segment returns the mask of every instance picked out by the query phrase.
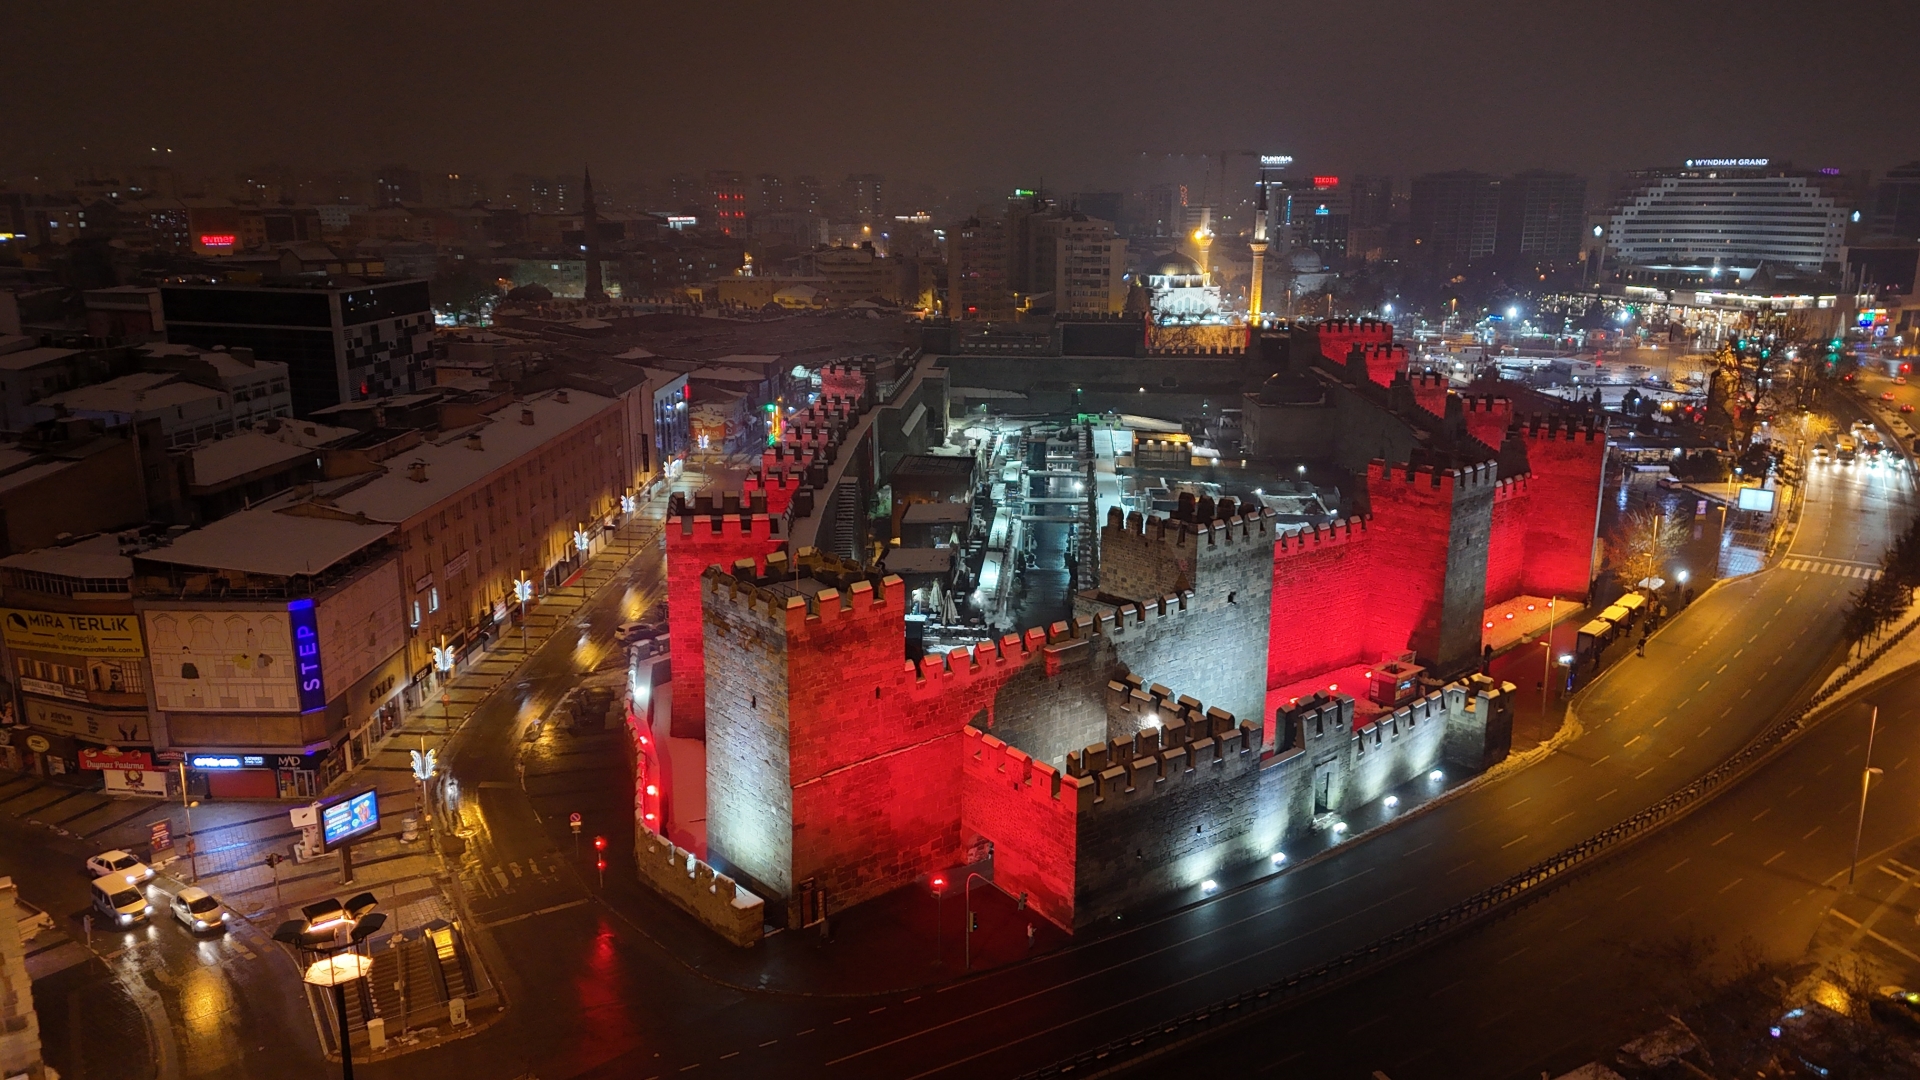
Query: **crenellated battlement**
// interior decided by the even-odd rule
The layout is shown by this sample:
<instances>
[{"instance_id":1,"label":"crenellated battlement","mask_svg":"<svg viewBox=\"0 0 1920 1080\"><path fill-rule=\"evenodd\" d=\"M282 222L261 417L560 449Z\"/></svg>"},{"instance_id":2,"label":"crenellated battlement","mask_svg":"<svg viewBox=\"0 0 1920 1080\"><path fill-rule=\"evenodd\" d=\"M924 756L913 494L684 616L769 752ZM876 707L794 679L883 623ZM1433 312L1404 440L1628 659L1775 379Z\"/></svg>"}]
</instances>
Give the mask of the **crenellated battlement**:
<instances>
[{"instance_id":1,"label":"crenellated battlement","mask_svg":"<svg viewBox=\"0 0 1920 1080\"><path fill-rule=\"evenodd\" d=\"M1523 473L1516 476L1499 478L1496 483L1494 496L1496 504L1515 498L1526 495L1531 474Z\"/></svg>"},{"instance_id":2,"label":"crenellated battlement","mask_svg":"<svg viewBox=\"0 0 1920 1080\"><path fill-rule=\"evenodd\" d=\"M1028 800L1051 810L1073 813L1091 805L1094 784L1084 778L1066 775L997 738L971 726L963 727L963 768L967 778L1008 785Z\"/></svg>"},{"instance_id":3,"label":"crenellated battlement","mask_svg":"<svg viewBox=\"0 0 1920 1080\"><path fill-rule=\"evenodd\" d=\"M1514 407L1512 399L1489 394L1481 395L1459 395L1462 401L1464 410L1470 414L1480 413L1496 415L1512 415Z\"/></svg>"},{"instance_id":4,"label":"crenellated battlement","mask_svg":"<svg viewBox=\"0 0 1920 1080\"><path fill-rule=\"evenodd\" d=\"M702 573L702 591L740 607L748 617L783 627L790 639L818 628L874 616L898 616L901 610L905 583L896 575L882 575L812 549L804 549L794 561L799 567L792 573L783 552L767 556L765 575L757 573L753 559L739 559L730 571L711 566ZM803 579L814 585L828 584L810 592L797 592L792 584Z\"/></svg>"},{"instance_id":5,"label":"crenellated battlement","mask_svg":"<svg viewBox=\"0 0 1920 1080\"><path fill-rule=\"evenodd\" d=\"M1608 419L1603 415L1526 414L1515 416L1509 432L1533 440L1554 440L1596 442L1604 443L1608 434Z\"/></svg>"},{"instance_id":6,"label":"crenellated battlement","mask_svg":"<svg viewBox=\"0 0 1920 1080\"><path fill-rule=\"evenodd\" d=\"M1125 542L1130 539L1136 542L1182 546L1214 546L1239 543L1271 543L1277 532L1277 513L1264 507L1247 509L1242 514L1236 501L1230 498L1220 500L1218 504L1206 496L1194 501L1189 493L1182 493L1182 508L1191 503L1190 516L1183 518L1178 511L1171 517L1144 515L1137 511L1123 514L1120 506L1109 507L1102 543Z\"/></svg>"},{"instance_id":7,"label":"crenellated battlement","mask_svg":"<svg viewBox=\"0 0 1920 1080\"><path fill-rule=\"evenodd\" d=\"M1403 736L1412 734L1418 726L1429 722L1444 724L1449 715L1450 703L1464 703L1464 690L1456 684L1429 693L1420 698L1354 726L1351 734L1358 756L1363 757L1395 742Z\"/></svg>"},{"instance_id":8,"label":"crenellated battlement","mask_svg":"<svg viewBox=\"0 0 1920 1080\"><path fill-rule=\"evenodd\" d=\"M1354 699L1348 695L1317 692L1309 697L1296 699L1277 709L1275 716L1275 752L1310 748L1326 739L1342 739L1352 734L1354 723Z\"/></svg>"},{"instance_id":9,"label":"crenellated battlement","mask_svg":"<svg viewBox=\"0 0 1920 1080\"><path fill-rule=\"evenodd\" d=\"M1310 554L1338 545L1358 542L1366 538L1369 519L1355 516L1329 523L1318 523L1280 534L1276 548L1276 558Z\"/></svg>"},{"instance_id":10,"label":"crenellated battlement","mask_svg":"<svg viewBox=\"0 0 1920 1080\"><path fill-rule=\"evenodd\" d=\"M1456 467L1409 463L1395 465L1376 458L1369 466L1368 479L1370 484L1377 480L1384 485L1402 484L1437 489L1447 493L1460 492L1496 485L1498 480L1497 462L1489 461Z\"/></svg>"},{"instance_id":11,"label":"crenellated battlement","mask_svg":"<svg viewBox=\"0 0 1920 1080\"><path fill-rule=\"evenodd\" d=\"M1136 716L1139 728L1130 739L1111 739L1067 755L1065 775L1091 782L1091 805L1122 804L1143 790L1160 793L1169 785L1192 779L1198 771L1234 767L1246 772L1258 763L1261 732L1255 724L1239 721L1230 713L1181 695L1159 684L1147 685L1132 674L1108 684L1110 713Z\"/></svg>"},{"instance_id":12,"label":"crenellated battlement","mask_svg":"<svg viewBox=\"0 0 1920 1080\"><path fill-rule=\"evenodd\" d=\"M711 496L698 496L690 506L683 493L675 493L669 503L667 514L669 525L665 532L670 546L711 540L729 543L743 539L764 542L778 538L783 532L780 518L768 512L766 492L758 490L724 493L720 506L716 506Z\"/></svg>"}]
</instances>

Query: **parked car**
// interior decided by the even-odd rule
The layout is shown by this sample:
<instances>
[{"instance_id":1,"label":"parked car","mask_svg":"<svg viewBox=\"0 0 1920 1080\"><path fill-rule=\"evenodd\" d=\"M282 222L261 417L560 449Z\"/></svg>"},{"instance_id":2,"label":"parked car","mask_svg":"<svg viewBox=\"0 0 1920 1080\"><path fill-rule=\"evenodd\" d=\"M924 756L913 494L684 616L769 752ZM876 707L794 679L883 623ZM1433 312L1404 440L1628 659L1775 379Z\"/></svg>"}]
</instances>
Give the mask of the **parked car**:
<instances>
[{"instance_id":1,"label":"parked car","mask_svg":"<svg viewBox=\"0 0 1920 1080\"><path fill-rule=\"evenodd\" d=\"M1910 403L1902 403L1899 407L1899 412L1904 413L1911 413L1915 412L1915 406Z\"/></svg>"},{"instance_id":2,"label":"parked car","mask_svg":"<svg viewBox=\"0 0 1920 1080\"><path fill-rule=\"evenodd\" d=\"M1880 396L1882 401L1890 401L1894 400L1894 395L1892 391L1884 391Z\"/></svg>"},{"instance_id":3,"label":"parked car","mask_svg":"<svg viewBox=\"0 0 1920 1080\"><path fill-rule=\"evenodd\" d=\"M151 879L155 872L130 853L118 849L105 852L88 859L86 865L88 871L95 879L114 875L123 878L126 884L137 885Z\"/></svg>"},{"instance_id":4,"label":"parked car","mask_svg":"<svg viewBox=\"0 0 1920 1080\"><path fill-rule=\"evenodd\" d=\"M153 909L141 889L134 885L118 882L112 877L102 877L95 880L90 887L92 908L114 925L126 927L151 916Z\"/></svg>"},{"instance_id":5,"label":"parked car","mask_svg":"<svg viewBox=\"0 0 1920 1080\"><path fill-rule=\"evenodd\" d=\"M195 933L223 929L231 917L231 912L215 898L203 889L196 887L188 887L180 891L173 899L170 906L175 918Z\"/></svg>"},{"instance_id":6,"label":"parked car","mask_svg":"<svg viewBox=\"0 0 1920 1080\"><path fill-rule=\"evenodd\" d=\"M615 640L624 645L630 645L640 641L658 637L664 634L666 629L663 625L642 621L633 621L620 624L615 631Z\"/></svg>"}]
</instances>

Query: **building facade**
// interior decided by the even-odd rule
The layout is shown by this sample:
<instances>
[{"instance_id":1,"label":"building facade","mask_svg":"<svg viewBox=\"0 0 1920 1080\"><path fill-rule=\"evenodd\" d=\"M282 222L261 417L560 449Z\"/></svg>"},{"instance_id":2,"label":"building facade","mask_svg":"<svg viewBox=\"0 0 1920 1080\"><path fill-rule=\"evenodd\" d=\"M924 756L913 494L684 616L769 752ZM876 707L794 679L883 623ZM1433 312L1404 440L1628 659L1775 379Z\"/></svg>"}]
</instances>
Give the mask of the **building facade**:
<instances>
[{"instance_id":1,"label":"building facade","mask_svg":"<svg viewBox=\"0 0 1920 1080\"><path fill-rule=\"evenodd\" d=\"M420 278L358 283L328 279L287 285L167 285L161 289L169 342L208 349L246 347L259 358L287 364L293 412L300 416L344 402L410 392L426 384L434 324L427 281Z\"/></svg>"},{"instance_id":2,"label":"building facade","mask_svg":"<svg viewBox=\"0 0 1920 1080\"><path fill-rule=\"evenodd\" d=\"M1753 165L1692 162L1680 169L1653 170L1637 174L1627 199L1612 212L1607 232L1608 260L1619 265L1685 268L1720 268L1747 278L1765 261L1812 272L1839 261L1848 212L1812 178L1767 166L1765 159L1736 159Z\"/></svg>"}]
</instances>

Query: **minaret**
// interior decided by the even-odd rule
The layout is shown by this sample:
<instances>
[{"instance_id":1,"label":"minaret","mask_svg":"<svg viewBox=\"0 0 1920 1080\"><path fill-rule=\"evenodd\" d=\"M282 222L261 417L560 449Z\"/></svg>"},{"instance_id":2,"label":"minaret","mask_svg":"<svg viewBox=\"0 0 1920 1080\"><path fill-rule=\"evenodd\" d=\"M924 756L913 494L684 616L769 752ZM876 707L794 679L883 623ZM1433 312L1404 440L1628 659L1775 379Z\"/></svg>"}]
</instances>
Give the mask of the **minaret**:
<instances>
[{"instance_id":1,"label":"minaret","mask_svg":"<svg viewBox=\"0 0 1920 1080\"><path fill-rule=\"evenodd\" d=\"M588 303L604 303L608 298L603 287L601 267L599 257L599 242L597 212L589 167L584 171L583 188L583 219L585 270L584 300Z\"/></svg>"},{"instance_id":2,"label":"minaret","mask_svg":"<svg viewBox=\"0 0 1920 1080\"><path fill-rule=\"evenodd\" d=\"M1197 255L1197 262L1199 273L1204 279L1209 272L1209 253L1214 236L1210 227L1210 208L1202 207L1202 223L1191 236Z\"/></svg>"},{"instance_id":3,"label":"minaret","mask_svg":"<svg viewBox=\"0 0 1920 1080\"><path fill-rule=\"evenodd\" d=\"M1268 246L1267 229L1268 215L1267 186L1263 175L1259 184L1258 202L1253 237L1250 243L1252 258L1252 268L1248 294L1248 323L1250 327L1258 327L1261 321L1263 296L1264 260Z\"/></svg>"}]
</instances>

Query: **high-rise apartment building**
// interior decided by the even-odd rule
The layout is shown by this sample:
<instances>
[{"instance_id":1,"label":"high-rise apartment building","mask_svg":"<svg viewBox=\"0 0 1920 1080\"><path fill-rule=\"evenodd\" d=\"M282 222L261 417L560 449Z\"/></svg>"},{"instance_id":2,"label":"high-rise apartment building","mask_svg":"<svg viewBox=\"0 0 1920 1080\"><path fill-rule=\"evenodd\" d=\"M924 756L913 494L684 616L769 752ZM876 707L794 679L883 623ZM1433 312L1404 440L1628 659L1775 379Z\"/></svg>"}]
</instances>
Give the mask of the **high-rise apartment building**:
<instances>
[{"instance_id":1,"label":"high-rise apartment building","mask_svg":"<svg viewBox=\"0 0 1920 1080\"><path fill-rule=\"evenodd\" d=\"M1436 267L1460 266L1492 256L1496 252L1500 199L1500 180L1471 170L1422 175L1412 180L1411 203L1411 228L1416 259Z\"/></svg>"},{"instance_id":2,"label":"high-rise apartment building","mask_svg":"<svg viewBox=\"0 0 1920 1080\"><path fill-rule=\"evenodd\" d=\"M1005 223L973 217L955 227L948 233L948 289L947 310L950 318L957 320L994 320L1011 318L1013 313L1011 293L1007 283L1007 248Z\"/></svg>"},{"instance_id":3,"label":"high-rise apartment building","mask_svg":"<svg viewBox=\"0 0 1920 1080\"><path fill-rule=\"evenodd\" d=\"M1497 251L1502 261L1512 266L1574 263L1578 260L1584 227L1587 180L1572 174L1535 169L1513 175L1501 183Z\"/></svg>"},{"instance_id":4,"label":"high-rise apartment building","mask_svg":"<svg viewBox=\"0 0 1920 1080\"><path fill-rule=\"evenodd\" d=\"M785 186L778 174L762 173L756 178L756 196L754 212L758 214L776 213L787 209L787 195Z\"/></svg>"},{"instance_id":5,"label":"high-rise apartment building","mask_svg":"<svg viewBox=\"0 0 1920 1080\"><path fill-rule=\"evenodd\" d=\"M1764 159L1731 160L1692 161L1682 168L1649 170L1634 174L1628 196L1611 214L1607 240L1610 261L1615 264L1680 268L1721 268L1740 271L1744 279L1764 261L1814 271L1839 259L1848 211L1811 178L1768 166Z\"/></svg>"},{"instance_id":6,"label":"high-rise apartment building","mask_svg":"<svg viewBox=\"0 0 1920 1080\"><path fill-rule=\"evenodd\" d=\"M1036 256L1033 277L1036 290L1042 282L1049 284L1053 311L1068 314L1117 314L1123 310L1129 287L1126 278L1128 246L1126 239L1117 236L1113 223L1077 212L1035 219L1032 223L1033 247Z\"/></svg>"},{"instance_id":7,"label":"high-rise apartment building","mask_svg":"<svg viewBox=\"0 0 1920 1080\"><path fill-rule=\"evenodd\" d=\"M747 216L747 198L748 182L744 173L731 170L710 170L705 175L706 207L712 215L713 224L728 235L743 235Z\"/></svg>"},{"instance_id":8,"label":"high-rise apartment building","mask_svg":"<svg viewBox=\"0 0 1920 1080\"><path fill-rule=\"evenodd\" d=\"M881 220L884 211L883 186L883 176L877 173L850 174L843 182L843 188L849 209L855 218L862 223L872 223Z\"/></svg>"},{"instance_id":9,"label":"high-rise apartment building","mask_svg":"<svg viewBox=\"0 0 1920 1080\"><path fill-rule=\"evenodd\" d=\"M1879 183L1869 230L1873 236L1891 238L1911 243L1920 241L1920 160L1889 170Z\"/></svg>"}]
</instances>

